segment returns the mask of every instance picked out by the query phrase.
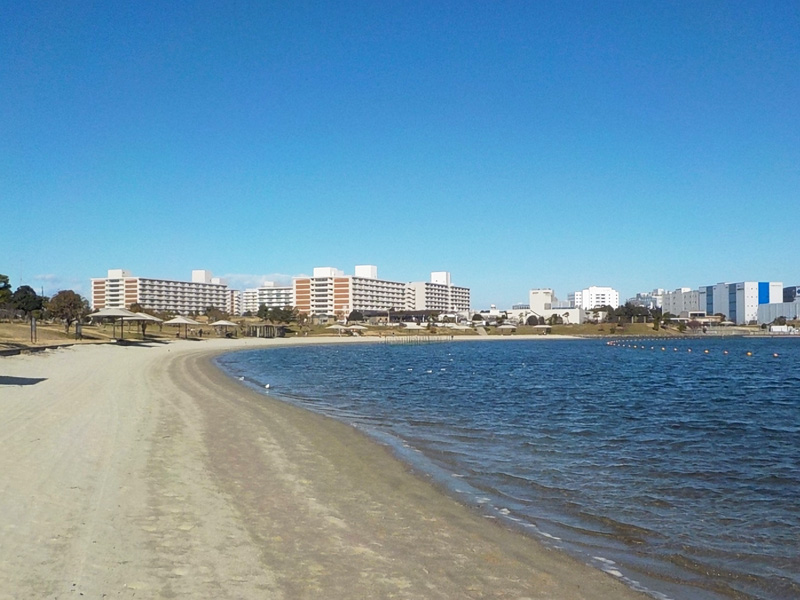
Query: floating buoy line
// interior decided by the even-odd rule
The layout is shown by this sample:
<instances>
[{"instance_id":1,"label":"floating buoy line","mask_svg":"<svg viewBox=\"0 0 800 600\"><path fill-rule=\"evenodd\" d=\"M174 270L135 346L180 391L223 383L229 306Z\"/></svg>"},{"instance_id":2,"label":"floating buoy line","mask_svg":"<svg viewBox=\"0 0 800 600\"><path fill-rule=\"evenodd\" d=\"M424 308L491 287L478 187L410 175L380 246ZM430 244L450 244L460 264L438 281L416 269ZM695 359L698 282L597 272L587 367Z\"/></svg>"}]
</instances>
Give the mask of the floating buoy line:
<instances>
[{"instance_id":1,"label":"floating buoy line","mask_svg":"<svg viewBox=\"0 0 800 600\"><path fill-rule=\"evenodd\" d=\"M683 351L679 347L662 345L665 340L659 339L652 340L645 339L637 340L635 344L630 340L611 340L606 342L606 346L613 347L626 348L636 350L645 350L666 352L670 350L673 352L679 352ZM702 351L703 355L719 354L726 355L730 354L727 349L715 352L705 347ZM753 351L748 350L744 352L744 356L749 357L754 357ZM772 358L779 358L779 353L773 351ZM693 349L689 347L685 349L685 353L692 353ZM656 341L656 345L649 345Z\"/></svg>"}]
</instances>

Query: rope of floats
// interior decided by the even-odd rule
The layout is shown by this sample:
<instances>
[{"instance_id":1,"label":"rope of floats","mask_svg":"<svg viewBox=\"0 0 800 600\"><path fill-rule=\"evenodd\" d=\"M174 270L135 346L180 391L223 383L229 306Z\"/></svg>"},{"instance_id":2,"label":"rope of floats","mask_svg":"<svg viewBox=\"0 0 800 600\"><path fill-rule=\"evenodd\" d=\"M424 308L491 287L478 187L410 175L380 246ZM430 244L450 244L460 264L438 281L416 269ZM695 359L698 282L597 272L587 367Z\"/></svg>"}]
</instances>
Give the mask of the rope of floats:
<instances>
[{"instance_id":1,"label":"rope of floats","mask_svg":"<svg viewBox=\"0 0 800 600\"><path fill-rule=\"evenodd\" d=\"M606 345L616 347L634 349L648 350L667 352L667 346L663 345L650 345L648 349L648 345L641 342L652 342L657 340L646 340L640 340L637 344L629 343L624 340L613 340L606 342ZM749 350L744 353L748 358L754 356L753 352ZM711 354L710 349L705 349L701 352L706 355ZM682 351L677 347L673 346L671 351L676 352ZM772 356L774 358L779 358L779 354L773 351ZM729 355L729 350L724 350L720 353L724 355ZM690 347L686 349L686 353L692 353L693 349ZM658 340L659 342L663 342L663 340Z\"/></svg>"}]
</instances>

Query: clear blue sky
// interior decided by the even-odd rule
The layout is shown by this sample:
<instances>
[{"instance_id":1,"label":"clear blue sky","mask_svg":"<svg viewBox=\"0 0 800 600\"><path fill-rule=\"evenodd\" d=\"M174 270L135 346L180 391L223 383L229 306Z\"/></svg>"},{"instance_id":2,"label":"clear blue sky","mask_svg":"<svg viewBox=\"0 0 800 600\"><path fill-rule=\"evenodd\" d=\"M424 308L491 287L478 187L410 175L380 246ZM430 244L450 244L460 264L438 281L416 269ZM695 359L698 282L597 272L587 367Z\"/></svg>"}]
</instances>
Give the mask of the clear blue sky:
<instances>
[{"instance_id":1,"label":"clear blue sky","mask_svg":"<svg viewBox=\"0 0 800 600\"><path fill-rule=\"evenodd\" d=\"M377 264L379 277L397 281L427 280L431 271L450 270L455 284L471 287L474 308L524 302L531 287L553 287L559 297L590 285L613 285L625 299L639 291L747 280L777 280L800 286L800 5L797 1L583 2L374 2L0 2L0 273L49 293L68 288L88 294L90 277L104 277L108 268L125 268L138 275L187 280L192 269L207 268L239 288L269 278L284 282L317 266L334 266L352 274L355 264Z\"/></svg>"}]
</instances>

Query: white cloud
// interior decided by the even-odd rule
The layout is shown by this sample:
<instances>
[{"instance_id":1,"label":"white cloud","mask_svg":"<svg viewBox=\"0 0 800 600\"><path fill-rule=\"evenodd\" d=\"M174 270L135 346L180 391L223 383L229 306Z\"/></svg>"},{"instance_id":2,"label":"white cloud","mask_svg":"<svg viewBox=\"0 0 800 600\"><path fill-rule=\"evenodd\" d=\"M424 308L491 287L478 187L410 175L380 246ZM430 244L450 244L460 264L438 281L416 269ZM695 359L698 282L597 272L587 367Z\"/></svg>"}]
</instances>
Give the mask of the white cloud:
<instances>
[{"instance_id":1,"label":"white cloud","mask_svg":"<svg viewBox=\"0 0 800 600\"><path fill-rule=\"evenodd\" d=\"M229 289L235 289L242 290L250 288L256 288L260 286L266 281L274 282L278 286L291 286L293 276L279 273L274 273L270 274L225 274L220 277L227 282Z\"/></svg>"}]
</instances>

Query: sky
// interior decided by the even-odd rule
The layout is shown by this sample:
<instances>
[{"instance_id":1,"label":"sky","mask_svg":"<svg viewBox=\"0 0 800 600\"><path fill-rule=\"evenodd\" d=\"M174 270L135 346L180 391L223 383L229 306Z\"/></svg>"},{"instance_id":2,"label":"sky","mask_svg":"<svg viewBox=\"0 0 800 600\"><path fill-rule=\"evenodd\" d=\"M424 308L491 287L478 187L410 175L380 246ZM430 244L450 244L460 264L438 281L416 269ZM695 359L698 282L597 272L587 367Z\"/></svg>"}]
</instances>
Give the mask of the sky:
<instances>
[{"instance_id":1,"label":"sky","mask_svg":"<svg viewBox=\"0 0 800 600\"><path fill-rule=\"evenodd\" d=\"M189 280L193 269L208 269L238 290L268 280L284 284L323 265L353 274L355 265L377 265L379 279L424 282L432 271L450 271L454 284L471 288L473 309L527 302L530 288L551 287L559 298L591 285L615 287L623 299L644 291L754 280L800 285L800 4L795 1L573 1L155 2L0 2L0 273L47 294L69 288L88 296L91 277L104 277L108 269L124 268L139 276Z\"/></svg>"}]
</instances>

